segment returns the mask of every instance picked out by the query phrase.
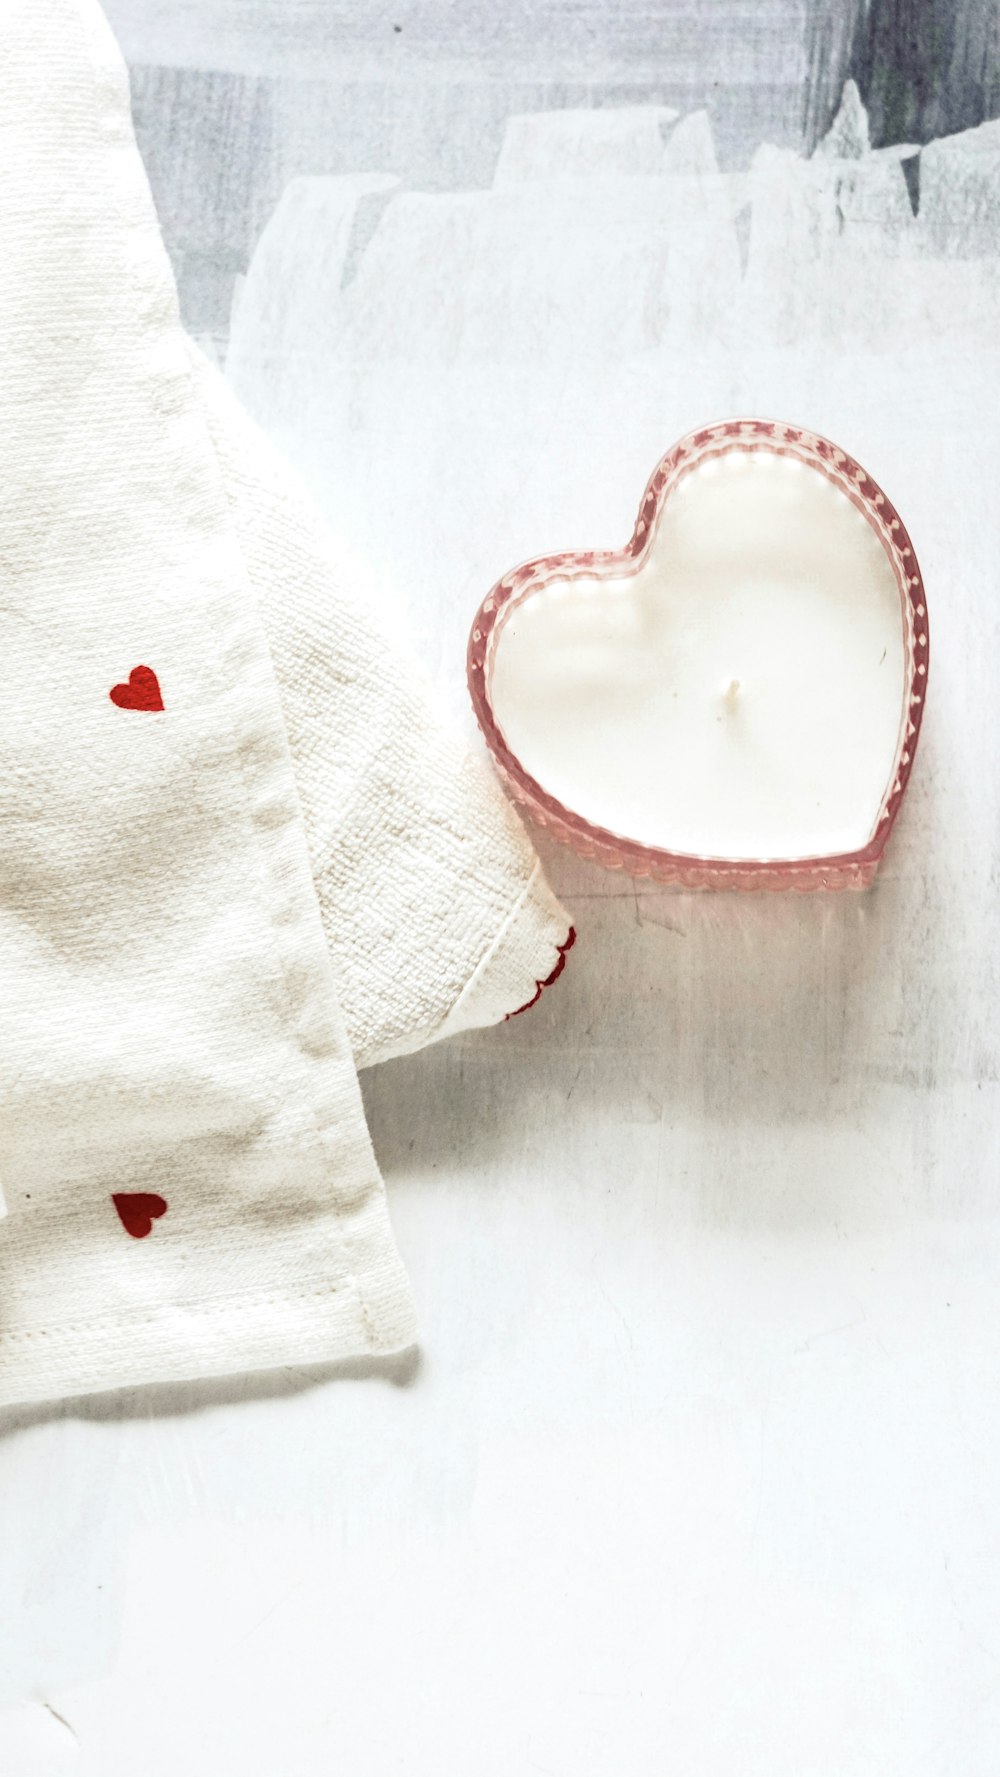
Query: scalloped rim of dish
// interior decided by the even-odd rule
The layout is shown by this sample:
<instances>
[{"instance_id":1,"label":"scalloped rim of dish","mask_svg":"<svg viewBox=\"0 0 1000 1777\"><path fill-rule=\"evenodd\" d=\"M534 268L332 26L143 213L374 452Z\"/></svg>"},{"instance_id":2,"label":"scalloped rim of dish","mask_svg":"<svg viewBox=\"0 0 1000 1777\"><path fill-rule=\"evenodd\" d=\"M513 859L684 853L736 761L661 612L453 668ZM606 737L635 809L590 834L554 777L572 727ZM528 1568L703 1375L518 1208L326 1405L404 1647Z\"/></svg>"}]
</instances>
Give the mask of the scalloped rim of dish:
<instances>
[{"instance_id":1,"label":"scalloped rim of dish","mask_svg":"<svg viewBox=\"0 0 1000 1777\"><path fill-rule=\"evenodd\" d=\"M870 475L843 449L810 429L760 418L736 418L711 424L688 433L661 458L646 484L632 536L624 549L567 551L526 561L501 576L483 601L472 624L467 653L468 686L477 719L509 794L541 827L582 856L609 867L681 887L796 890L862 888L872 883L899 811L913 765L922 722L929 667L929 636L925 590L912 542L895 507ZM793 457L820 471L846 494L871 524L888 555L898 586L904 633L905 698L895 757L872 833L862 849L832 856L754 860L694 855L646 845L592 823L553 797L527 770L507 744L491 704L491 680L496 647L506 621L522 602L555 579L616 578L639 571L648 554L665 503L684 476L706 461L735 450L761 449Z\"/></svg>"}]
</instances>

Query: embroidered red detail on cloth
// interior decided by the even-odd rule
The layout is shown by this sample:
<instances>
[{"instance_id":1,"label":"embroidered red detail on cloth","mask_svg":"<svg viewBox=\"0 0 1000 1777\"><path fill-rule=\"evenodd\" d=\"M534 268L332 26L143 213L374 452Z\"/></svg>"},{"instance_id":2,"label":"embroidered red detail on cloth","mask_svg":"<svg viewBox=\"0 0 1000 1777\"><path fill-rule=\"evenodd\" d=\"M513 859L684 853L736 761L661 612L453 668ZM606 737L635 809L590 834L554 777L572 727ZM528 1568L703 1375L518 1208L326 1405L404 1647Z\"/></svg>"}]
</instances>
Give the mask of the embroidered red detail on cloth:
<instances>
[{"instance_id":1,"label":"embroidered red detail on cloth","mask_svg":"<svg viewBox=\"0 0 1000 1777\"><path fill-rule=\"evenodd\" d=\"M112 701L120 708L144 711L162 711L164 707L159 683L155 672L147 666L139 665L131 671L128 682L116 684L108 693Z\"/></svg>"},{"instance_id":2,"label":"embroidered red detail on cloth","mask_svg":"<svg viewBox=\"0 0 1000 1777\"><path fill-rule=\"evenodd\" d=\"M137 1239L144 1238L150 1233L154 1219L161 1217L167 1212L168 1204L163 1197L155 1193L112 1193L112 1201L123 1226L129 1235Z\"/></svg>"},{"instance_id":3,"label":"embroidered red detail on cloth","mask_svg":"<svg viewBox=\"0 0 1000 1777\"><path fill-rule=\"evenodd\" d=\"M536 990L532 998L520 1007L506 1015L505 1022L532 1008L540 998L543 991L557 980L565 968L568 953L576 941L576 932L574 927L570 927L567 939L557 947L558 953L558 960L553 970L544 980L536 981Z\"/></svg>"}]
</instances>

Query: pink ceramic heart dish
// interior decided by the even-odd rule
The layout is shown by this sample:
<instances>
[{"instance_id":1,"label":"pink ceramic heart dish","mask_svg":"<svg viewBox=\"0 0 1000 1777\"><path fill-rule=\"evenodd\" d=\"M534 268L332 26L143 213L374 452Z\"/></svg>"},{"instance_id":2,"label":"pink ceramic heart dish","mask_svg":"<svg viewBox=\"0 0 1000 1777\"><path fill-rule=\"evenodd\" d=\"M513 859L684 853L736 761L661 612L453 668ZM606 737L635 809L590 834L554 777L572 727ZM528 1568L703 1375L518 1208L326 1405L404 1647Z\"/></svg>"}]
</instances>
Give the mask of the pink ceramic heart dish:
<instances>
[{"instance_id":1,"label":"pink ceramic heart dish","mask_svg":"<svg viewBox=\"0 0 1000 1777\"><path fill-rule=\"evenodd\" d=\"M908 786L924 711L929 652L926 594L910 538L891 502L862 467L840 447L801 427L761 419L734 419L694 431L666 453L646 486L632 538L623 550L575 550L530 561L504 574L484 600L471 626L467 676L478 721L510 794L537 823L588 859L685 888L814 890L865 887L872 882Z\"/></svg>"}]
</instances>

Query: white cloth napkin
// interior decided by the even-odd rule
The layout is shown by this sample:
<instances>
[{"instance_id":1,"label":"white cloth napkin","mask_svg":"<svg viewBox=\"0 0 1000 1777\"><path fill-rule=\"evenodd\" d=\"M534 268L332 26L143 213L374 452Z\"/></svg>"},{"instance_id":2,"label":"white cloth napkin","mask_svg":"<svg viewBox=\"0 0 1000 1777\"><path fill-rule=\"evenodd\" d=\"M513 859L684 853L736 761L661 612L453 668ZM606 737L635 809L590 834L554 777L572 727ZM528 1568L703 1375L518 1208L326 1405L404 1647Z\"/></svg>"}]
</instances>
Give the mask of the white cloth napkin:
<instances>
[{"instance_id":1,"label":"white cloth napkin","mask_svg":"<svg viewBox=\"0 0 1000 1777\"><path fill-rule=\"evenodd\" d=\"M302 803L321 915L340 986L342 1005L359 1067L460 1031L494 1023L527 1005L560 964L570 930L568 916L550 892L523 828L484 758L470 755L442 725L411 665L403 663L371 614L334 582L323 525L294 478L214 369L189 342L200 397L218 458L236 532L270 643Z\"/></svg>"},{"instance_id":2,"label":"white cloth napkin","mask_svg":"<svg viewBox=\"0 0 1000 1777\"><path fill-rule=\"evenodd\" d=\"M568 928L497 789L437 735L428 708L355 610L330 587L320 530L181 333L171 279L132 134L123 66L93 0L8 0L0 17L0 875L0 1168L10 1213L0 1227L0 1402L400 1349L416 1337L413 1310L362 1113L352 1048L366 1061L516 1010L551 969Z\"/></svg>"}]
</instances>

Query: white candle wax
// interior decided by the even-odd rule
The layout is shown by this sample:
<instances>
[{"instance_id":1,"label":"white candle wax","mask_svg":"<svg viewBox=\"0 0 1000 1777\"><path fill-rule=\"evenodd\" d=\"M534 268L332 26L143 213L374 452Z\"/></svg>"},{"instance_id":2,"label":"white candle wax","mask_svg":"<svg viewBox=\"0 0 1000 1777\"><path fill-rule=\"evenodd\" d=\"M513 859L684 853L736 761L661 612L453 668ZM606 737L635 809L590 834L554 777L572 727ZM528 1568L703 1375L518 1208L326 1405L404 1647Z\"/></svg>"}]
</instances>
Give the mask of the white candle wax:
<instances>
[{"instance_id":1,"label":"white candle wax","mask_svg":"<svg viewBox=\"0 0 1000 1777\"><path fill-rule=\"evenodd\" d=\"M895 763L905 696L904 632L900 596L888 556L866 518L820 470L762 448L728 453L691 471L668 497L646 560L632 575L554 582L515 609L498 637L492 679L492 706L509 747L542 787L588 821L646 845L705 857L786 860L858 851L871 838Z\"/></svg>"}]
</instances>

